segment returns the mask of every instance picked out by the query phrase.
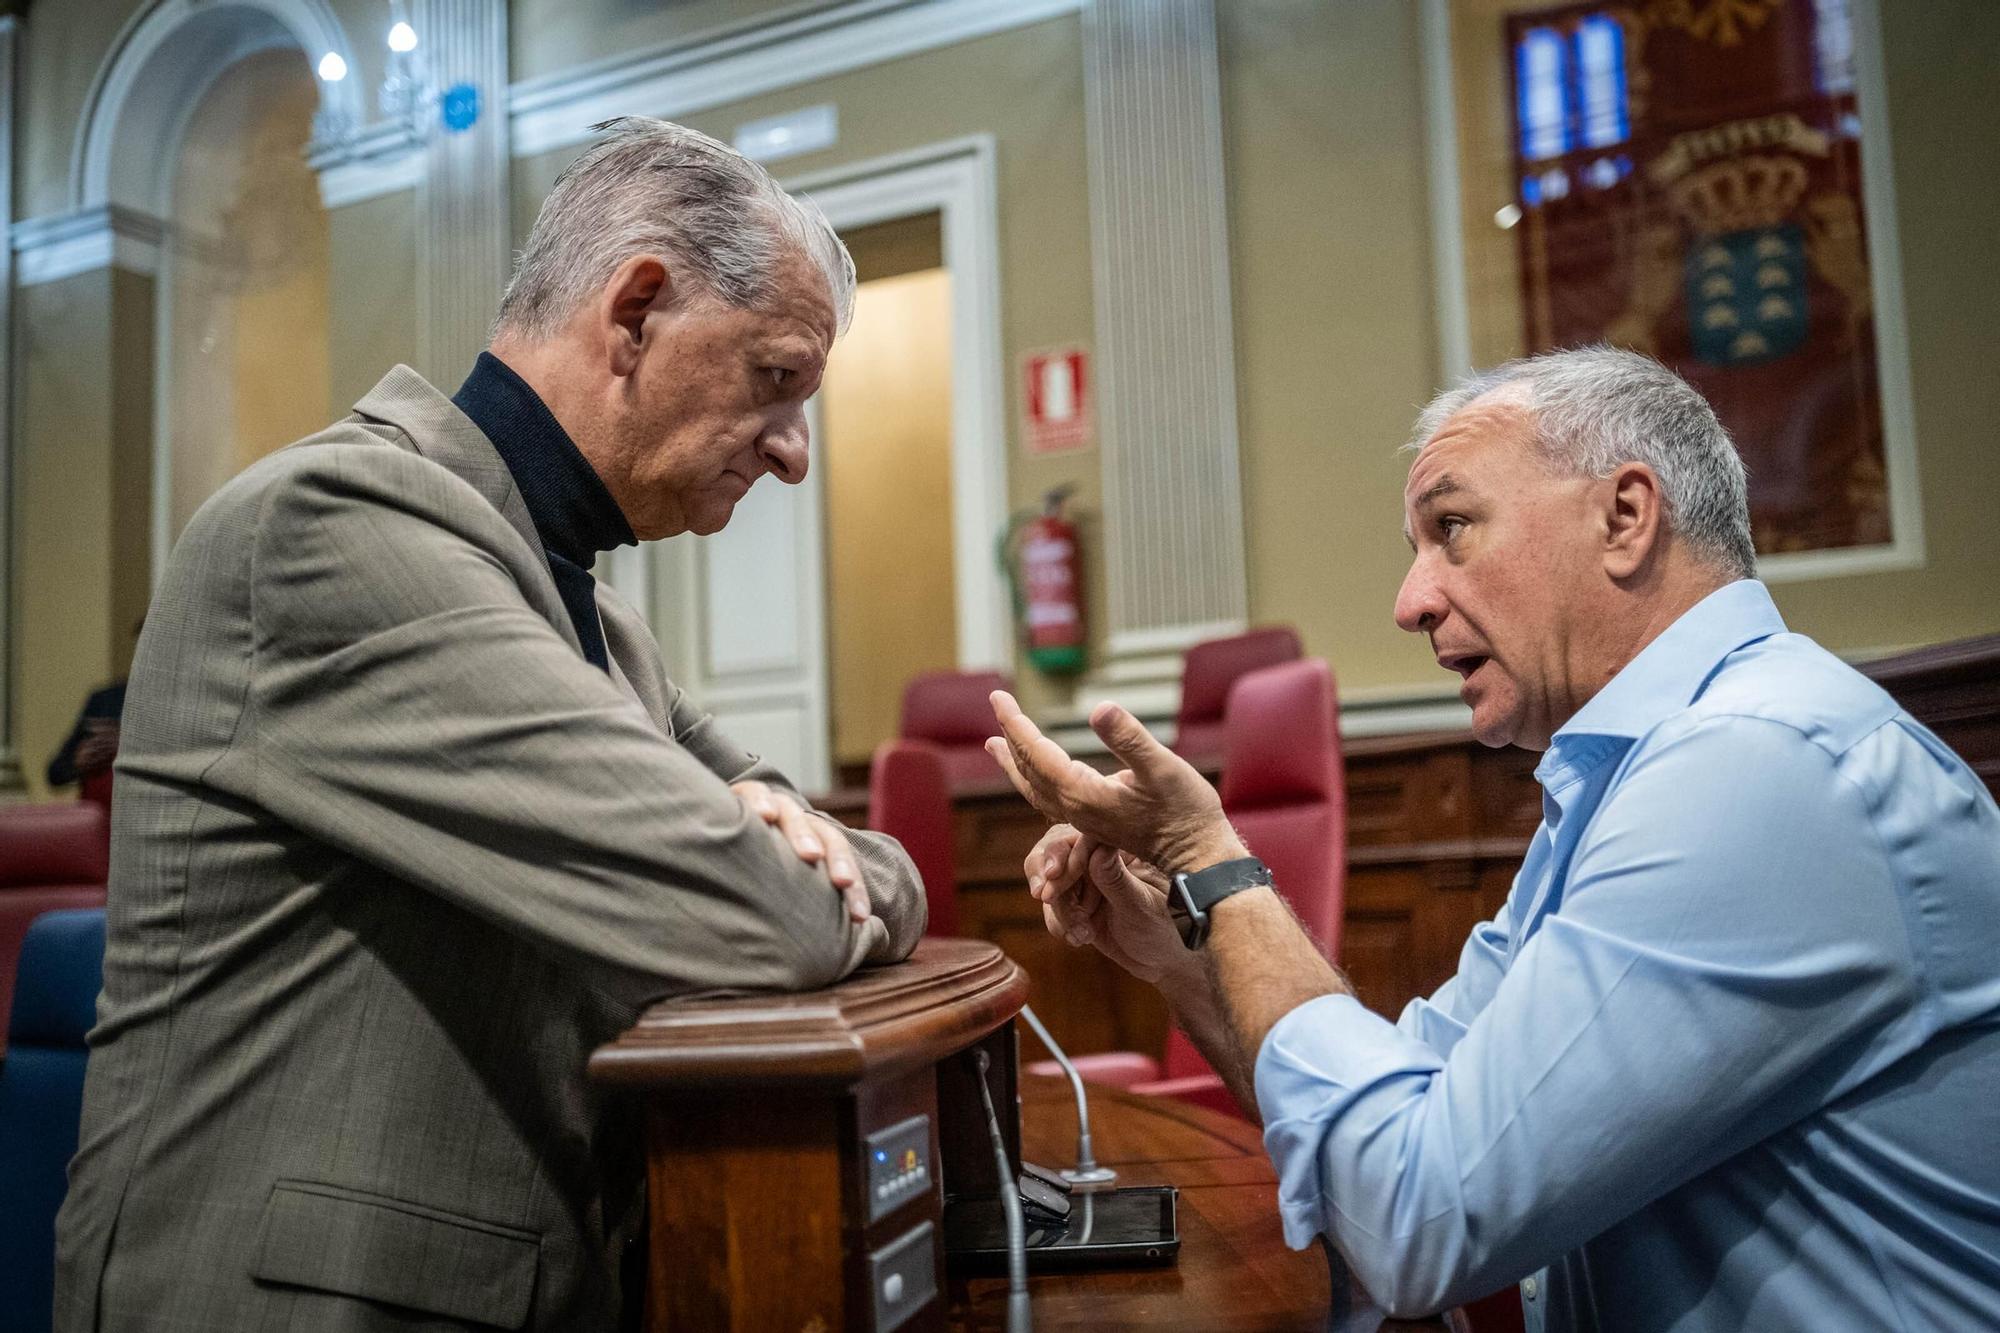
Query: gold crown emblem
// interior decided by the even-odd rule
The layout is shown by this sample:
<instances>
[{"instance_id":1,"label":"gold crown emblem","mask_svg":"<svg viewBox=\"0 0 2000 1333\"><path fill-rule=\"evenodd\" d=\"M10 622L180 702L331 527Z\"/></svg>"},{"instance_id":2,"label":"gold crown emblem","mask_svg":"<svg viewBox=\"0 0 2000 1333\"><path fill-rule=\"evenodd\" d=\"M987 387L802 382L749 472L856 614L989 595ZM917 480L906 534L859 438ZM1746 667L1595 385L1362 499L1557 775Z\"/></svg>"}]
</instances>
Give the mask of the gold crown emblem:
<instances>
[{"instance_id":1,"label":"gold crown emblem","mask_svg":"<svg viewBox=\"0 0 2000 1333\"><path fill-rule=\"evenodd\" d=\"M1670 187L1670 196L1676 209L1700 235L1717 235L1776 226L1790 215L1809 184L1806 168L1795 158L1754 154L1718 162L1689 173Z\"/></svg>"}]
</instances>

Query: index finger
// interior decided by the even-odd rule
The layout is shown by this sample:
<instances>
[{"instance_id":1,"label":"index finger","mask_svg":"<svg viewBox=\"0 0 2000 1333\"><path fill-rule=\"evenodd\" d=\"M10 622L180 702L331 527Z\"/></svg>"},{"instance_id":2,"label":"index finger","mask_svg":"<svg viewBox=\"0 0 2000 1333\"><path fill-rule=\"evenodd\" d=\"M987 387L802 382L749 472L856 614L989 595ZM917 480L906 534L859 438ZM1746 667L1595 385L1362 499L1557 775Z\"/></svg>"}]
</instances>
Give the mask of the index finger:
<instances>
[{"instance_id":1,"label":"index finger","mask_svg":"<svg viewBox=\"0 0 2000 1333\"><path fill-rule=\"evenodd\" d=\"M1005 740L1012 753L1021 777L1065 811L1086 796L1090 780L1104 781L1101 775L1080 765L1055 741L1043 735L1009 693L995 690L990 697Z\"/></svg>"}]
</instances>

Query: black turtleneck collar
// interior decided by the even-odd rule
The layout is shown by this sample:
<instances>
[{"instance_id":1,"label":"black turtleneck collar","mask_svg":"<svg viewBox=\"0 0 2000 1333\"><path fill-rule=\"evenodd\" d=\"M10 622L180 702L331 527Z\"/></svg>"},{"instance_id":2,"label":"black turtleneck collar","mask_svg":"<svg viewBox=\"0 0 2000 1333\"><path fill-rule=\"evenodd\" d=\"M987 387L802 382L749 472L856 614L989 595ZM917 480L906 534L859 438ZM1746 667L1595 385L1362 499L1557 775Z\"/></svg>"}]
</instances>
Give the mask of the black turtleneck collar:
<instances>
[{"instance_id":1,"label":"black turtleneck collar","mask_svg":"<svg viewBox=\"0 0 2000 1333\"><path fill-rule=\"evenodd\" d=\"M484 351L452 400L494 445L510 472L547 551L587 570L599 553L636 540L620 508L591 465L534 390L500 359Z\"/></svg>"}]
</instances>

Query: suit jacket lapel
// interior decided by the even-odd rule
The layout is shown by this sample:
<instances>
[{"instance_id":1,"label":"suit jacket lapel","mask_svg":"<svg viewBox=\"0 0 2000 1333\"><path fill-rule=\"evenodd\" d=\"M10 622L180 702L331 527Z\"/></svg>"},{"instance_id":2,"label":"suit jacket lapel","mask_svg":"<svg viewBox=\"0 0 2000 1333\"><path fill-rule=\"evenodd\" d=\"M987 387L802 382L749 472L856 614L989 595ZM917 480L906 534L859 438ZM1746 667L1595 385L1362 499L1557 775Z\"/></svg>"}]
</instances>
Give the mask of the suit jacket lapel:
<instances>
[{"instance_id":1,"label":"suit jacket lapel","mask_svg":"<svg viewBox=\"0 0 2000 1333\"><path fill-rule=\"evenodd\" d=\"M357 413L398 428L421 456L453 473L470 486L507 520L532 553L530 598L535 608L581 656L581 644L547 567L547 557L533 521L504 461L484 434L449 399L414 370L399 363L355 407Z\"/></svg>"}]
</instances>

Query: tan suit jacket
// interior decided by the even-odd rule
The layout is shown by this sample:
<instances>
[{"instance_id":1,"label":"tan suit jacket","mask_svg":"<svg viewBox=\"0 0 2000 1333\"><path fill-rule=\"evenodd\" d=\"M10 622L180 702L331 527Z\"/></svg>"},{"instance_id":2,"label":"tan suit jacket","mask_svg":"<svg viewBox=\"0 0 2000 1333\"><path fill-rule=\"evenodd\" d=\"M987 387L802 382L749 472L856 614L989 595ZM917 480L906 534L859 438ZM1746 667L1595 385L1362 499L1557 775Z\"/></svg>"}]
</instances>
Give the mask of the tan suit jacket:
<instances>
[{"instance_id":1,"label":"tan suit jacket","mask_svg":"<svg viewBox=\"0 0 2000 1333\"><path fill-rule=\"evenodd\" d=\"M630 606L599 585L610 675L585 662L527 512L493 446L450 401L411 370L398 366L342 422L253 466L202 507L175 548L153 603L131 677L118 770L105 976L70 1192L57 1225L59 1329L601 1329L619 1320L619 1255L641 1211L643 1163L634 1107L585 1083L586 1057L659 996L709 987L809 988L908 954L924 927L922 888L900 847L872 834L855 837L877 916L854 927L835 892L727 789L731 779L784 779L730 742L665 678L657 645Z\"/></svg>"}]
</instances>

